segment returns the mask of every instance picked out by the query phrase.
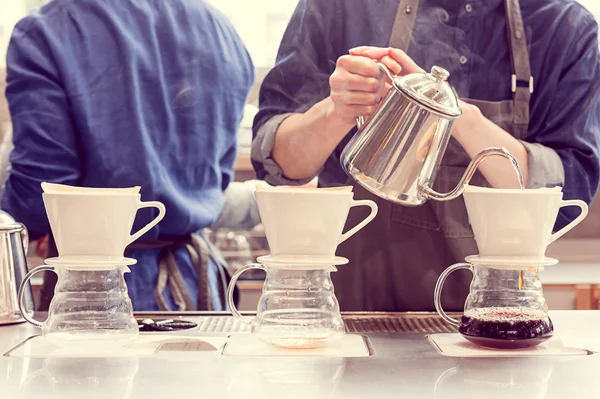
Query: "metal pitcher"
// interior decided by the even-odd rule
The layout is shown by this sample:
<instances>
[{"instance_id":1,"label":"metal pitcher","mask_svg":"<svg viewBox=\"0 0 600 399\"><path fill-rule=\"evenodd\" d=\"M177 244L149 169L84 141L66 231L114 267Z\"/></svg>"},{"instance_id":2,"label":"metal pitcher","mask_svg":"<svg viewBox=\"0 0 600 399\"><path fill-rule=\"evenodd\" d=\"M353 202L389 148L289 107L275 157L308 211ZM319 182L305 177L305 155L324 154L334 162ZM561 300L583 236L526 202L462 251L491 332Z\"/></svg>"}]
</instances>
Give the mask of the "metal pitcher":
<instances>
[{"instance_id":1,"label":"metal pitcher","mask_svg":"<svg viewBox=\"0 0 600 399\"><path fill-rule=\"evenodd\" d=\"M26 256L28 248L28 234L24 225L15 222L9 215L4 212L0 211L0 326L3 325L23 322L25 321L19 309L18 296L18 290L27 272ZM29 284L26 289L24 300L28 311L33 311L33 297L31 287Z\"/></svg>"},{"instance_id":2,"label":"metal pitcher","mask_svg":"<svg viewBox=\"0 0 600 399\"><path fill-rule=\"evenodd\" d=\"M509 159L516 166L518 161L505 149L496 147L487 149L478 154L471 162L456 188L448 193L437 193L431 188L451 135L451 128L454 120L462 114L456 94L447 81L449 74L445 69L434 65L430 73L414 73L402 77L394 76L384 64L377 64L392 82L392 86L371 115L366 120L362 117L357 119L358 132L345 148L341 156L341 163L344 170L362 186L374 194L389 201L408 206L419 206L429 199L444 201L456 198L462 194L465 184L469 182L480 162L490 155L500 155Z\"/></svg>"}]
</instances>

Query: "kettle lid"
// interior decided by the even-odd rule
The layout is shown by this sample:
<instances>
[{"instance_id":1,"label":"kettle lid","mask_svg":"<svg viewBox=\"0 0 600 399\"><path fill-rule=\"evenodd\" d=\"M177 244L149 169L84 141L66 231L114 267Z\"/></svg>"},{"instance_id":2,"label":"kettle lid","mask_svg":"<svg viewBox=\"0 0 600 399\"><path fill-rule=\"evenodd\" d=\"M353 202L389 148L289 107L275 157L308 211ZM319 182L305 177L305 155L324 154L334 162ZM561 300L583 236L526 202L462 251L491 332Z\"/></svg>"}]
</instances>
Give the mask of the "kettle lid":
<instances>
[{"instance_id":1,"label":"kettle lid","mask_svg":"<svg viewBox=\"0 0 600 399\"><path fill-rule=\"evenodd\" d=\"M400 90L412 99L435 113L447 118L452 119L459 117L462 113L461 109L458 104L458 99L456 94L452 87L448 84L447 80L450 74L447 70L438 66L433 66L430 73L415 73L409 74L401 78L394 79L394 86Z\"/></svg>"}]
</instances>

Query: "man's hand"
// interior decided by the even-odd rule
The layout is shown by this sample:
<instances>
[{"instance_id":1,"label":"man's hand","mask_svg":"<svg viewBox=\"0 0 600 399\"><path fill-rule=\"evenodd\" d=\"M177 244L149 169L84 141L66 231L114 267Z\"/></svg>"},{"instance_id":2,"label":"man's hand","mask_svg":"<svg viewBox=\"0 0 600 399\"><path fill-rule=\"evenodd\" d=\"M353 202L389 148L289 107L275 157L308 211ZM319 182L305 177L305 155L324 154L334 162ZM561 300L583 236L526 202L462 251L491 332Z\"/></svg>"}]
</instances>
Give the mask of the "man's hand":
<instances>
[{"instance_id":1,"label":"man's hand","mask_svg":"<svg viewBox=\"0 0 600 399\"><path fill-rule=\"evenodd\" d=\"M362 46L350 50L350 54L356 56L363 56L382 63L388 67L393 74L403 76L407 74L420 72L422 73L425 71L417 65L405 52L399 49L391 48L385 48L366 46Z\"/></svg>"},{"instance_id":2,"label":"man's hand","mask_svg":"<svg viewBox=\"0 0 600 399\"><path fill-rule=\"evenodd\" d=\"M348 55L343 56L338 59L334 73L330 76L330 97L333 105L330 114L334 115L348 124L354 124L357 117L370 115L378 103L390 87L384 75L375 62L383 63L393 74L401 76L410 73L423 71L416 63L401 50L397 49L364 46L351 49Z\"/></svg>"},{"instance_id":3,"label":"man's hand","mask_svg":"<svg viewBox=\"0 0 600 399\"><path fill-rule=\"evenodd\" d=\"M335 72L330 76L329 82L330 84L330 97L332 101L331 113L347 123L354 125L356 117L370 115L373 111L376 105L385 94L386 90L385 82L382 78L382 72L373 60L363 56L344 55L337 60Z\"/></svg>"}]
</instances>

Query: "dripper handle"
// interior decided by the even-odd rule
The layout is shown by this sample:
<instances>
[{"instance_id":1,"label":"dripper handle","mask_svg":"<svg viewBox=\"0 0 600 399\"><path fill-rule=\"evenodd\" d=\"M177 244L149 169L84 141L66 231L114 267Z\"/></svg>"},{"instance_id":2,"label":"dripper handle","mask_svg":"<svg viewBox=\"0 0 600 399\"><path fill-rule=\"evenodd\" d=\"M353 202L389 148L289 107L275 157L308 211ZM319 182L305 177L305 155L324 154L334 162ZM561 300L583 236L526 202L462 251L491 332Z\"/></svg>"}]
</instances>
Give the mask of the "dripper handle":
<instances>
[{"instance_id":1,"label":"dripper handle","mask_svg":"<svg viewBox=\"0 0 600 399\"><path fill-rule=\"evenodd\" d=\"M471 161L456 187L451 191L447 193L438 193L430 187L431 182L426 183L420 187L420 191L427 199L431 199L439 201L450 201L460 196L464 191L465 186L469 183L476 171L480 163L484 161L488 157L496 155L509 159L512 163L518 167L518 161L505 147L489 147L476 155ZM523 184L522 178L520 175L520 183Z\"/></svg>"},{"instance_id":2,"label":"dripper handle","mask_svg":"<svg viewBox=\"0 0 600 399\"><path fill-rule=\"evenodd\" d=\"M230 310L233 316L245 323L249 325L254 318L247 317L242 315L237 309L235 305L234 298L235 287L238 279L241 274L251 269L257 269L266 271L266 267L264 265L256 263L252 263L245 266L236 271L232 276L228 286L227 295L227 303Z\"/></svg>"},{"instance_id":3,"label":"dripper handle","mask_svg":"<svg viewBox=\"0 0 600 399\"><path fill-rule=\"evenodd\" d=\"M166 209L164 205L160 202L156 201L144 202L139 201L138 205L138 209L153 207L159 210L158 216L149 223L134 234L130 236L130 238L127 244L128 245L135 241L144 234L161 221L164 217L166 213Z\"/></svg>"},{"instance_id":4,"label":"dripper handle","mask_svg":"<svg viewBox=\"0 0 600 399\"><path fill-rule=\"evenodd\" d=\"M24 297L26 285L28 284L33 275L39 272L44 271L54 271L54 267L46 265L42 265L35 268L27 273L20 285L18 295L18 299L19 309L24 319L31 324L41 328L43 323L38 321L34 319L28 314L24 304Z\"/></svg>"},{"instance_id":5,"label":"dripper handle","mask_svg":"<svg viewBox=\"0 0 600 399\"><path fill-rule=\"evenodd\" d=\"M580 207L581 211L580 215L576 218L570 223L557 232L551 235L548 244L552 243L572 229L582 221L587 216L588 212L588 205L584 201L578 200L566 200L561 202L561 207L574 206Z\"/></svg>"},{"instance_id":6,"label":"dripper handle","mask_svg":"<svg viewBox=\"0 0 600 399\"><path fill-rule=\"evenodd\" d=\"M377 61L377 65L384 74L388 77L390 81L394 81L395 76L385 64L378 62ZM362 128L366 120L364 116L360 116L356 118L356 125L358 129Z\"/></svg>"},{"instance_id":7,"label":"dripper handle","mask_svg":"<svg viewBox=\"0 0 600 399\"><path fill-rule=\"evenodd\" d=\"M353 200L350 207L363 206L367 206L371 208L370 214L361 222L345 233L341 235L341 236L338 242L338 246L340 244L355 234L367 224L373 220L376 216L378 211L378 207L376 203L370 200Z\"/></svg>"},{"instance_id":8,"label":"dripper handle","mask_svg":"<svg viewBox=\"0 0 600 399\"><path fill-rule=\"evenodd\" d=\"M441 299L442 289L446 279L453 272L457 270L463 269L467 269L473 271L471 264L467 263L457 263L445 269L439 277L435 287L434 294L434 303L436 310L443 320L457 328L461 322L447 315L443 309L441 303Z\"/></svg>"}]
</instances>

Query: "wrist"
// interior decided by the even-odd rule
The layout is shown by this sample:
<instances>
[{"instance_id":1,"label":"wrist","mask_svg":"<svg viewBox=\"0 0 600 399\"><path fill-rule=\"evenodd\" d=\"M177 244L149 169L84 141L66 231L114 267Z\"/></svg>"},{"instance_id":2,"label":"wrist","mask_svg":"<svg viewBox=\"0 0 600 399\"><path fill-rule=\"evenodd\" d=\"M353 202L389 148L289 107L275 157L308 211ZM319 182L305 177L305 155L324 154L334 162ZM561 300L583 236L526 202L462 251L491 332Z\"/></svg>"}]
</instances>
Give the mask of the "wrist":
<instances>
[{"instance_id":1,"label":"wrist","mask_svg":"<svg viewBox=\"0 0 600 399\"><path fill-rule=\"evenodd\" d=\"M324 100L324 121L323 119L324 124L321 126L321 130L330 135L339 136L340 140L351 130L356 126L356 122L354 120L350 121L346 120L339 115L335 110L335 106L330 97Z\"/></svg>"},{"instance_id":2,"label":"wrist","mask_svg":"<svg viewBox=\"0 0 600 399\"><path fill-rule=\"evenodd\" d=\"M461 139L477 128L485 118L478 107L474 105L467 103L463 101L460 101L460 106L462 110L461 116L457 118L453 125L452 131L451 135L461 143Z\"/></svg>"}]
</instances>

